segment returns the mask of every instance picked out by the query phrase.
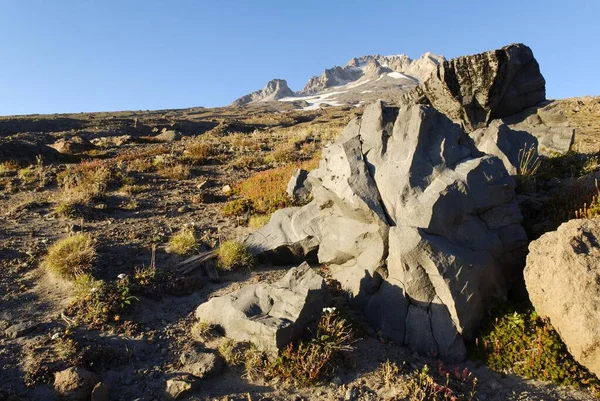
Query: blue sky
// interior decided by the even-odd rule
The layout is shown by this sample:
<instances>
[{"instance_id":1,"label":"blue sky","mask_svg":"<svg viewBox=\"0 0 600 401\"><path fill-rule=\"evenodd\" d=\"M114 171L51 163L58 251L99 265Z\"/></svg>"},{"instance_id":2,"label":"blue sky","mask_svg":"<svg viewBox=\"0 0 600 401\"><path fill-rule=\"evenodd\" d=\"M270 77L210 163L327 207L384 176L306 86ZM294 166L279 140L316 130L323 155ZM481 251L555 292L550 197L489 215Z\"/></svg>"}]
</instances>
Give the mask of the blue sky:
<instances>
[{"instance_id":1,"label":"blue sky","mask_svg":"<svg viewBox=\"0 0 600 401\"><path fill-rule=\"evenodd\" d=\"M547 81L547 97L556 98L600 94L600 1L521 1L479 1L323 0L163 0L0 0L0 115L92 111L159 109L226 105L238 97L262 87L272 78L285 78L293 90L301 89L310 76L320 74L324 68L345 64L351 57L367 54L392 54L405 53L414 58L428 51L451 57L493 49L514 42L524 42L532 48Z\"/></svg>"}]
</instances>

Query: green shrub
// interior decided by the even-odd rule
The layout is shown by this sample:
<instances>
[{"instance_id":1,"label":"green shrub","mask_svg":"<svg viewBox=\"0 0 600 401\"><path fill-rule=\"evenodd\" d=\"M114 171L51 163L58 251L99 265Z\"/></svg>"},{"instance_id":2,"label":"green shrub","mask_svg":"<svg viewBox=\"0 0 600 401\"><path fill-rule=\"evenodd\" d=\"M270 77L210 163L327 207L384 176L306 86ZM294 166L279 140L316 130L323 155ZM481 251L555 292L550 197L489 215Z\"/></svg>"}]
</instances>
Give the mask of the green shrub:
<instances>
[{"instance_id":1,"label":"green shrub","mask_svg":"<svg viewBox=\"0 0 600 401\"><path fill-rule=\"evenodd\" d=\"M194 229L184 229L170 238L167 248L168 251L174 253L184 256L184 255L188 255L198 250L198 241L193 230Z\"/></svg>"},{"instance_id":2,"label":"green shrub","mask_svg":"<svg viewBox=\"0 0 600 401\"><path fill-rule=\"evenodd\" d=\"M224 270L231 270L239 268L251 268L254 264L254 259L248 252L246 246L239 242L235 241L226 241L221 244L218 249L218 266Z\"/></svg>"},{"instance_id":3,"label":"green shrub","mask_svg":"<svg viewBox=\"0 0 600 401\"><path fill-rule=\"evenodd\" d=\"M78 234L73 236L61 239L50 247L47 254L42 261L42 265L53 273L63 278L70 280L74 280L77 276L90 272L97 257L96 248L96 242L89 234Z\"/></svg>"},{"instance_id":4,"label":"green shrub","mask_svg":"<svg viewBox=\"0 0 600 401\"><path fill-rule=\"evenodd\" d=\"M350 324L335 312L325 312L321 318L312 339L305 341L300 341L297 345L289 344L270 365L267 369L267 375L292 383L296 386L304 387L315 384L320 380L330 376L336 371L338 359L343 353L353 351L354 334Z\"/></svg>"},{"instance_id":5,"label":"green shrub","mask_svg":"<svg viewBox=\"0 0 600 401\"><path fill-rule=\"evenodd\" d=\"M549 381L563 385L580 385L589 386L595 389L600 388L600 381L592 375L584 368L574 361L558 334L547 321L538 316L531 306L505 305L502 309L498 310L495 316L483 325L483 329L471 351L474 356L484 361L490 369L504 373L515 373L521 376Z\"/></svg>"}]
</instances>

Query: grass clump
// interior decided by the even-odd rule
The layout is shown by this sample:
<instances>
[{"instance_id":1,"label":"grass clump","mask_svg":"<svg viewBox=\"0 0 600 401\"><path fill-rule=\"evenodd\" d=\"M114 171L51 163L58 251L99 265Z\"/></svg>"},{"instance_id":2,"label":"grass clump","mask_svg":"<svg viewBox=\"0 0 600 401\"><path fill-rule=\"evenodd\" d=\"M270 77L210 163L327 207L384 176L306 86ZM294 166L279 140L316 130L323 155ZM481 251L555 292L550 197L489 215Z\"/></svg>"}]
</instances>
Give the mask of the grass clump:
<instances>
[{"instance_id":1,"label":"grass clump","mask_svg":"<svg viewBox=\"0 0 600 401\"><path fill-rule=\"evenodd\" d=\"M252 268L255 262L252 256L245 245L237 241L230 240L222 243L219 247L217 253L219 269L227 270L231 270L239 268Z\"/></svg>"},{"instance_id":2,"label":"grass clump","mask_svg":"<svg viewBox=\"0 0 600 401\"><path fill-rule=\"evenodd\" d=\"M165 178L173 179L178 180L182 180L189 179L192 175L190 167L184 164L175 162L165 162L157 171L159 175Z\"/></svg>"},{"instance_id":3,"label":"grass clump","mask_svg":"<svg viewBox=\"0 0 600 401\"><path fill-rule=\"evenodd\" d=\"M600 381L574 360L557 333L547 320L541 318L533 309L531 305L505 305L501 310L497 311L496 316L485 324L481 333L472 349L472 355L482 360L494 371L505 373L514 373L529 378L533 378L553 382L561 385L586 386L595 391L600 390Z\"/></svg>"},{"instance_id":4,"label":"grass clump","mask_svg":"<svg viewBox=\"0 0 600 401\"><path fill-rule=\"evenodd\" d=\"M269 215L252 215L249 220L248 222L248 226L255 229L260 228L266 225L270 220L271 216Z\"/></svg>"},{"instance_id":5,"label":"grass clump","mask_svg":"<svg viewBox=\"0 0 600 401\"><path fill-rule=\"evenodd\" d=\"M57 177L59 184L62 189L62 199L72 202L78 202L86 204L92 200L103 197L106 193L113 179L113 174L105 161L95 160L80 163L80 164L68 166L65 171L61 172Z\"/></svg>"},{"instance_id":6,"label":"grass clump","mask_svg":"<svg viewBox=\"0 0 600 401\"><path fill-rule=\"evenodd\" d=\"M189 162L193 164L199 165L207 163L210 159L213 156L217 153L215 148L209 144L198 141L195 141L189 145L185 148L184 155L184 159Z\"/></svg>"},{"instance_id":7,"label":"grass clump","mask_svg":"<svg viewBox=\"0 0 600 401\"><path fill-rule=\"evenodd\" d=\"M80 275L90 272L97 257L96 248L96 242L89 234L78 234L73 236L61 239L55 243L49 248L48 253L43 260L42 265L53 273L68 280L74 280Z\"/></svg>"},{"instance_id":8,"label":"grass clump","mask_svg":"<svg viewBox=\"0 0 600 401\"><path fill-rule=\"evenodd\" d=\"M183 256L188 255L194 252L198 249L198 241L194 232L193 229L183 229L178 233L172 236L169 241L167 246L167 250L172 253L175 253Z\"/></svg>"}]
</instances>

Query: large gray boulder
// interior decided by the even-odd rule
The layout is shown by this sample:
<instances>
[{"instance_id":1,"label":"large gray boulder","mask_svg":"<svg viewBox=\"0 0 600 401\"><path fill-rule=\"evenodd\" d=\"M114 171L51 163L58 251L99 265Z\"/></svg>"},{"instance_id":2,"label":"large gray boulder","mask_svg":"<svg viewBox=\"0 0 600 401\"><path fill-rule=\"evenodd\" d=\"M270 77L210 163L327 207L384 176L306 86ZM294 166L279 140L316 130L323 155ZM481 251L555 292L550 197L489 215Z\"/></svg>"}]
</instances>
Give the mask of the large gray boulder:
<instances>
[{"instance_id":1,"label":"large gray boulder","mask_svg":"<svg viewBox=\"0 0 600 401\"><path fill-rule=\"evenodd\" d=\"M272 254L283 249L297 257L306 249L317 253L318 261L330 266L333 278L339 281L355 307L364 311L368 319L388 338L407 345L416 352L437 355L446 360L460 360L466 357L464 341L472 339L486 310L496 301L505 297L511 284L517 280L524 265L527 237L521 225L522 216L515 198L515 183L501 158L482 152L467 133L473 127L487 124L491 118L510 114L543 100L543 80L528 48L518 45L451 63L438 70L438 84L422 89L430 98L415 99L398 107L388 107L379 101L366 107L362 117L352 120L333 144L324 150L319 167L308 175L313 200L306 206L276 213L268 225L247 237L245 241L255 254ZM449 89L451 69L455 69L456 85ZM504 103L508 99L515 102L516 108Z\"/></svg>"},{"instance_id":2,"label":"large gray boulder","mask_svg":"<svg viewBox=\"0 0 600 401\"><path fill-rule=\"evenodd\" d=\"M522 44L512 44L503 48L474 55L460 57L441 63L436 72L415 91L407 96L411 100L424 98L438 110L462 125L468 132L485 126L493 119L509 116L545 101L545 81L539 70L539 66L530 48Z\"/></svg>"},{"instance_id":3,"label":"large gray boulder","mask_svg":"<svg viewBox=\"0 0 600 401\"><path fill-rule=\"evenodd\" d=\"M308 264L304 263L299 266L290 270L283 278L273 284L258 284L248 285L227 295L213 298L199 306L196 311L196 317L202 321L221 326L224 330L226 336L238 341L246 341L254 343L258 348L274 354L291 342L299 338L307 326L318 318L328 301L329 294L324 280L312 270Z\"/></svg>"},{"instance_id":4,"label":"large gray boulder","mask_svg":"<svg viewBox=\"0 0 600 401\"><path fill-rule=\"evenodd\" d=\"M552 325L560 335L573 357L600 378L600 218L591 220L572 220L561 225L557 231L546 233L530 244L526 267L524 273L527 290L533 305L540 316L548 317Z\"/></svg>"},{"instance_id":5,"label":"large gray boulder","mask_svg":"<svg viewBox=\"0 0 600 401\"><path fill-rule=\"evenodd\" d=\"M540 156L552 157L558 154L565 154L570 150L575 138L575 129L568 123L564 117L555 112L545 104L541 107L534 107L512 116L494 120L486 127L478 129L470 133L476 147L482 152L499 157L511 175L519 174L525 159L525 152L531 152L530 158L531 162L527 167L532 168L535 161Z\"/></svg>"}]
</instances>

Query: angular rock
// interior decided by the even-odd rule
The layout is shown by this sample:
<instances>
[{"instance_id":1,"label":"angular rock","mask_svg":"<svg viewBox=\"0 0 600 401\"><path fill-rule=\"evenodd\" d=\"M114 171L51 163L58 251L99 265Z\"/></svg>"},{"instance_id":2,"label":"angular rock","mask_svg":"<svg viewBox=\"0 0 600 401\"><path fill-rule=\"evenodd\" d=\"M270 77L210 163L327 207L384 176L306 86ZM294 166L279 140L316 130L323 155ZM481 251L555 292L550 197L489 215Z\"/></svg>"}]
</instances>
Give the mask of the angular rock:
<instances>
[{"instance_id":1,"label":"angular rock","mask_svg":"<svg viewBox=\"0 0 600 401\"><path fill-rule=\"evenodd\" d=\"M481 152L460 124L471 127L488 124L490 118L508 113L512 106L504 103L509 98L520 109L540 100L537 84L544 82L528 49L517 45L448 64L456 67L460 79L449 93L440 92L444 98L426 98L436 91L421 92L422 98L397 108L377 102L365 108L362 118L352 120L333 144L324 150L319 168L309 174L313 200L307 207L279 210L267 226L250 235L246 241L255 254L272 255L274 250L288 249L288 255L297 258L316 250L319 262L329 265L332 275L348 293L352 306L362 310L382 334L419 352L435 354L445 360L462 360L466 355L464 340L471 340L485 312L496 300L504 298L510 285L518 279L524 263L527 240L514 190L516 184L500 158ZM441 104L446 114L435 109L436 104ZM474 82L473 76L481 76L482 80Z\"/></svg>"},{"instance_id":2,"label":"angular rock","mask_svg":"<svg viewBox=\"0 0 600 401\"><path fill-rule=\"evenodd\" d=\"M187 395L197 389L200 385L200 380L196 377L192 375L188 374L179 373L175 373L166 382L166 388L165 395L167 399L175 400Z\"/></svg>"},{"instance_id":3,"label":"angular rock","mask_svg":"<svg viewBox=\"0 0 600 401\"><path fill-rule=\"evenodd\" d=\"M258 348L274 354L280 349L301 336L307 325L319 317L329 297L328 291L323 278L316 274L308 264L304 263L300 266L291 269L283 278L273 284L258 284L248 285L227 295L213 298L199 306L196 311L196 317L202 321L221 326L224 330L226 336L238 341L248 341L254 343Z\"/></svg>"},{"instance_id":4,"label":"angular rock","mask_svg":"<svg viewBox=\"0 0 600 401\"><path fill-rule=\"evenodd\" d=\"M15 324L9 327L5 331L5 335L10 338L16 338L21 337L27 334L36 329L39 325L38 323L31 321L27 321L21 323Z\"/></svg>"},{"instance_id":5,"label":"angular rock","mask_svg":"<svg viewBox=\"0 0 600 401\"><path fill-rule=\"evenodd\" d=\"M188 373L201 379L205 378L218 373L221 369L223 365L222 360L217 354L210 352L203 352L194 350L190 350L182 353L180 360L183 366L181 369L182 372Z\"/></svg>"},{"instance_id":6,"label":"angular rock","mask_svg":"<svg viewBox=\"0 0 600 401\"><path fill-rule=\"evenodd\" d=\"M531 301L537 313L548 318L575 359L600 378L600 348L598 344L600 337L600 219L591 220L571 220L561 225L557 231L546 233L530 244L526 267L524 273L527 290Z\"/></svg>"},{"instance_id":7,"label":"angular rock","mask_svg":"<svg viewBox=\"0 0 600 401\"><path fill-rule=\"evenodd\" d=\"M410 94L409 98L413 100L424 96L430 104L453 120L462 124L468 132L486 126L492 119L510 116L545 100L545 81L539 70L539 66L530 48L522 44L513 44L497 50L457 58L441 63L436 73L419 87L420 94Z\"/></svg>"},{"instance_id":8,"label":"angular rock","mask_svg":"<svg viewBox=\"0 0 600 401\"><path fill-rule=\"evenodd\" d=\"M98 377L94 374L81 367L71 367L55 374L54 388L57 393L63 400L74 401L87 401L90 397L94 388L100 381Z\"/></svg>"},{"instance_id":9,"label":"angular rock","mask_svg":"<svg viewBox=\"0 0 600 401\"><path fill-rule=\"evenodd\" d=\"M520 172L521 164L525 159L525 152L531 152L531 161L527 167L532 168L539 155L549 157L559 154L565 154L570 150L574 140L575 130L566 122L565 118L546 110L549 107L534 107L512 116L492 121L488 127L475 130L470 135L477 149L485 153L499 157L503 162L510 174L514 175Z\"/></svg>"},{"instance_id":10,"label":"angular rock","mask_svg":"<svg viewBox=\"0 0 600 401\"><path fill-rule=\"evenodd\" d=\"M317 212L318 206L313 202L303 208L288 208L276 211L272 216L268 224L246 238L244 242L250 254L256 256L260 255L275 264L289 265L313 257L316 253L321 235L319 231L320 219Z\"/></svg>"},{"instance_id":11,"label":"angular rock","mask_svg":"<svg viewBox=\"0 0 600 401\"><path fill-rule=\"evenodd\" d=\"M311 188L310 184L306 180L308 176L308 171L301 169L296 169L293 173L288 183L286 191L288 198L294 201L306 201L310 194Z\"/></svg>"},{"instance_id":12,"label":"angular rock","mask_svg":"<svg viewBox=\"0 0 600 401\"><path fill-rule=\"evenodd\" d=\"M86 152L95 148L95 147L91 142L84 138L78 136L74 136L69 138L61 138L51 145L48 145L63 154L75 154L79 153Z\"/></svg>"},{"instance_id":13,"label":"angular rock","mask_svg":"<svg viewBox=\"0 0 600 401\"><path fill-rule=\"evenodd\" d=\"M181 133L177 131L173 130L164 130L159 134L154 137L154 139L155 139L162 142L172 142L181 139Z\"/></svg>"}]
</instances>

